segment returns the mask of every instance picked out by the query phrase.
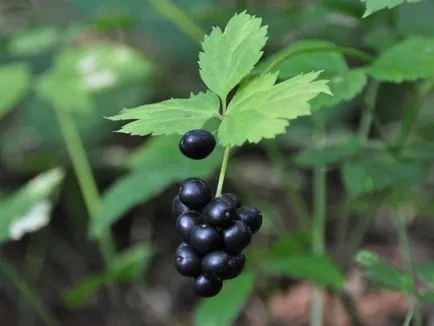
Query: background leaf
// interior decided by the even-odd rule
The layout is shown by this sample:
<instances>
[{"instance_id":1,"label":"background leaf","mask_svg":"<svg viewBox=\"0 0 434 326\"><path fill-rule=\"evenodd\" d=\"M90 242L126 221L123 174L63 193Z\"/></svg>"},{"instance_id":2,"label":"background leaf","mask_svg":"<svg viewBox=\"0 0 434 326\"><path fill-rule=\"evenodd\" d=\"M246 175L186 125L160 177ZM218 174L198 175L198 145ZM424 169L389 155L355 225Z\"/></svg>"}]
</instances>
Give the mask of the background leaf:
<instances>
[{"instance_id":1,"label":"background leaf","mask_svg":"<svg viewBox=\"0 0 434 326\"><path fill-rule=\"evenodd\" d=\"M245 302L254 288L255 278L253 274L247 273L245 272L233 280L225 281L222 291L220 292L218 296L202 301L195 311L194 321L194 325L199 326L230 326L241 310Z\"/></svg>"},{"instance_id":2,"label":"background leaf","mask_svg":"<svg viewBox=\"0 0 434 326\"><path fill-rule=\"evenodd\" d=\"M429 283L432 286L434 286L434 261L431 261L424 263L421 267L417 268L416 272L424 281Z\"/></svg>"},{"instance_id":3,"label":"background leaf","mask_svg":"<svg viewBox=\"0 0 434 326\"><path fill-rule=\"evenodd\" d=\"M405 81L410 81L422 78L434 78L434 38L426 37L411 37L387 50L377 59L374 62L368 71L375 79L385 81L395 82L399 83Z\"/></svg>"},{"instance_id":4,"label":"background leaf","mask_svg":"<svg viewBox=\"0 0 434 326\"><path fill-rule=\"evenodd\" d=\"M412 281L410 277L391 265L383 261L380 257L373 253L368 251L363 250L358 253L356 257L356 261L364 268L364 273L365 277L369 279L378 283L382 286L393 290L402 291L406 292L411 291L412 285Z\"/></svg>"},{"instance_id":5,"label":"background leaf","mask_svg":"<svg viewBox=\"0 0 434 326\"><path fill-rule=\"evenodd\" d=\"M224 99L231 90L251 71L262 56L262 51L267 39L267 27L261 27L262 20L243 12L233 16L227 24L223 32L219 27L215 27L209 35L206 35L202 44L203 50L199 56L200 76L209 89Z\"/></svg>"},{"instance_id":6,"label":"background leaf","mask_svg":"<svg viewBox=\"0 0 434 326\"><path fill-rule=\"evenodd\" d=\"M2 65L0 67L0 118L15 106L26 95L31 84L31 74L30 70L26 64L22 63L12 63L14 64Z\"/></svg>"},{"instance_id":7,"label":"background leaf","mask_svg":"<svg viewBox=\"0 0 434 326\"><path fill-rule=\"evenodd\" d=\"M222 152L221 148L216 148L212 154L204 160L198 161L187 160L178 150L179 137L175 136L153 138L138 152L133 155L130 164L134 167L134 171L119 179L104 193L101 210L99 215L91 221L90 228L90 233L92 237L98 237L104 229L119 218L124 213L135 205L149 200L165 189L175 181L184 179L190 177L205 177L211 174L220 163Z\"/></svg>"},{"instance_id":8,"label":"background leaf","mask_svg":"<svg viewBox=\"0 0 434 326\"><path fill-rule=\"evenodd\" d=\"M284 257L271 258L263 263L263 271L269 274L291 277L297 279L307 279L322 285L337 289L342 288L344 281L344 277L338 268L328 257L309 254L295 254L295 255Z\"/></svg>"},{"instance_id":9,"label":"background leaf","mask_svg":"<svg viewBox=\"0 0 434 326\"><path fill-rule=\"evenodd\" d=\"M405 3L403 2L414 3L419 2L425 0L361 0L361 1L366 3L366 10L364 14L363 13L363 18L365 18L370 15L381 10L386 9L391 9L399 5Z\"/></svg>"},{"instance_id":10,"label":"background leaf","mask_svg":"<svg viewBox=\"0 0 434 326\"><path fill-rule=\"evenodd\" d=\"M15 34L11 38L8 43L8 50L10 54L15 55L21 56L30 55L35 55L43 52L53 48L60 39L60 30L54 27L50 26L42 26L30 29L26 29Z\"/></svg>"},{"instance_id":11,"label":"background leaf","mask_svg":"<svg viewBox=\"0 0 434 326\"><path fill-rule=\"evenodd\" d=\"M51 203L49 199L55 192L63 180L64 176L64 170L57 168L52 170L42 173L30 181L15 192L0 202L0 243L9 240L10 238L19 239L24 233L34 231L45 225L48 221L48 217L51 210Z\"/></svg>"}]
</instances>

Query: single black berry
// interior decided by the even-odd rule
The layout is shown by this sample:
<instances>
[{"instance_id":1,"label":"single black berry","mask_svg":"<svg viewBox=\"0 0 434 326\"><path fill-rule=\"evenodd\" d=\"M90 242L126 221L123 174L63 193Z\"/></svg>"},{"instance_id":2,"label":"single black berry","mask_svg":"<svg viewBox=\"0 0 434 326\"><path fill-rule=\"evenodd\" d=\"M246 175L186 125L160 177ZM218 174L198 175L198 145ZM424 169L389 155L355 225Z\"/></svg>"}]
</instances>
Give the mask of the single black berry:
<instances>
[{"instance_id":1,"label":"single black berry","mask_svg":"<svg viewBox=\"0 0 434 326\"><path fill-rule=\"evenodd\" d=\"M229 253L234 254L239 252L246 248L249 244L251 240L251 233L247 225L240 221L233 221L229 226L224 229L222 233L223 235L223 242L225 250Z\"/></svg>"},{"instance_id":2,"label":"single black berry","mask_svg":"<svg viewBox=\"0 0 434 326\"><path fill-rule=\"evenodd\" d=\"M221 199L227 202L232 207L236 209L240 208L242 204L239 197L236 194L232 193L226 193L221 196Z\"/></svg>"},{"instance_id":3,"label":"single black berry","mask_svg":"<svg viewBox=\"0 0 434 326\"><path fill-rule=\"evenodd\" d=\"M185 247L191 247L188 243L184 242L183 242L177 247L176 252L177 253Z\"/></svg>"},{"instance_id":4,"label":"single black berry","mask_svg":"<svg viewBox=\"0 0 434 326\"><path fill-rule=\"evenodd\" d=\"M245 223L249 228L252 233L253 234L257 232L260 228L262 224L262 216L261 212L257 209L252 207L242 207L236 210L237 219Z\"/></svg>"},{"instance_id":5,"label":"single black berry","mask_svg":"<svg viewBox=\"0 0 434 326\"><path fill-rule=\"evenodd\" d=\"M228 225L230 221L232 221L235 217L235 209L229 204L225 201L220 198L216 198L208 203L202 211L205 221L210 225L218 227L222 227Z\"/></svg>"},{"instance_id":6,"label":"single black berry","mask_svg":"<svg viewBox=\"0 0 434 326\"><path fill-rule=\"evenodd\" d=\"M230 255L223 251L215 251L210 253L203 257L201 264L202 273L209 277L217 277L219 278L228 273L228 266Z\"/></svg>"},{"instance_id":7,"label":"single black berry","mask_svg":"<svg viewBox=\"0 0 434 326\"><path fill-rule=\"evenodd\" d=\"M179 197L182 203L188 207L192 209L201 209L210 201L212 197L212 193L210 188L208 184L205 180L198 178L187 178L181 185L179 191Z\"/></svg>"},{"instance_id":8,"label":"single black berry","mask_svg":"<svg viewBox=\"0 0 434 326\"><path fill-rule=\"evenodd\" d=\"M172 204L172 214L173 218L177 219L177 217L183 213L190 211L190 210L186 205L182 203L178 195L173 199Z\"/></svg>"},{"instance_id":9,"label":"single black berry","mask_svg":"<svg viewBox=\"0 0 434 326\"><path fill-rule=\"evenodd\" d=\"M233 255L230 256L228 260L227 269L223 275L222 274L222 278L228 280L228 279L232 279L238 276L242 271L245 265L246 260L245 255L242 251L240 253Z\"/></svg>"},{"instance_id":10,"label":"single black berry","mask_svg":"<svg viewBox=\"0 0 434 326\"><path fill-rule=\"evenodd\" d=\"M201 263L201 259L194 249L190 246L182 244L177 250L175 256L175 265L178 272L184 276L191 277L195 277L199 275L201 271L200 267Z\"/></svg>"},{"instance_id":11,"label":"single black berry","mask_svg":"<svg viewBox=\"0 0 434 326\"><path fill-rule=\"evenodd\" d=\"M192 211L181 214L178 218L177 217L176 226L180 234L182 239L188 243L190 242L190 235L194 227L198 225L201 221L201 218L199 213Z\"/></svg>"},{"instance_id":12,"label":"single black berry","mask_svg":"<svg viewBox=\"0 0 434 326\"><path fill-rule=\"evenodd\" d=\"M196 294L202 297L212 297L216 295L221 291L222 287L223 284L221 280L217 278L208 278L204 275L200 275L194 279L193 290L194 290Z\"/></svg>"},{"instance_id":13,"label":"single black berry","mask_svg":"<svg viewBox=\"0 0 434 326\"><path fill-rule=\"evenodd\" d=\"M203 159L210 155L216 146L216 142L214 136L206 130L191 130L184 134L180 141L179 146L180 151L187 157L191 159L198 160Z\"/></svg>"},{"instance_id":14,"label":"single black berry","mask_svg":"<svg viewBox=\"0 0 434 326\"><path fill-rule=\"evenodd\" d=\"M204 224L196 226L191 232L190 237L190 243L198 253L203 254L207 254L213 251L218 249L221 245L221 236L219 232L214 228L207 225Z\"/></svg>"}]
</instances>

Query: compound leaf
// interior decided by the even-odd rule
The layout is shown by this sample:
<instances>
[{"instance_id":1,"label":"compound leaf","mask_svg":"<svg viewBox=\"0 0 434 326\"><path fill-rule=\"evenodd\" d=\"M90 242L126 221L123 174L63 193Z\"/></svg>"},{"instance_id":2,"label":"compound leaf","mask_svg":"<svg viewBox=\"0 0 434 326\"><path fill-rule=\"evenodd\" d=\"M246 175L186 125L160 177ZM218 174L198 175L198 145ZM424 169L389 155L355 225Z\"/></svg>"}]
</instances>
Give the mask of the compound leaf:
<instances>
[{"instance_id":1,"label":"compound leaf","mask_svg":"<svg viewBox=\"0 0 434 326\"><path fill-rule=\"evenodd\" d=\"M110 118L112 120L136 120L123 126L119 131L127 134L144 136L145 135L159 135L182 134L192 129L201 129L207 121L218 115L220 103L218 97L214 94L210 92L193 95L189 98L185 99L171 99L156 103L144 105L133 109L125 109L117 115Z\"/></svg>"},{"instance_id":2,"label":"compound leaf","mask_svg":"<svg viewBox=\"0 0 434 326\"><path fill-rule=\"evenodd\" d=\"M206 35L202 44L203 50L199 55L200 76L208 88L223 99L225 99L228 93L252 70L263 54L262 50L267 40L267 26L261 26L262 19L250 15L245 12L233 15L223 31L218 27L214 27L210 35Z\"/></svg>"},{"instance_id":3,"label":"compound leaf","mask_svg":"<svg viewBox=\"0 0 434 326\"><path fill-rule=\"evenodd\" d=\"M375 79L393 82L411 81L423 78L430 78L434 77L434 38L428 37L412 37L385 51L372 65L369 69L369 72Z\"/></svg>"},{"instance_id":4,"label":"compound leaf","mask_svg":"<svg viewBox=\"0 0 434 326\"><path fill-rule=\"evenodd\" d=\"M255 143L259 142L262 138L272 138L276 135L284 132L289 120L297 119L297 117L311 114L309 101L319 94L324 93L331 94L326 80L314 80L319 76L320 72L314 72L306 74L302 74L277 84L275 84L278 75L268 73L253 80L238 92L232 100L228 108L226 116L220 126L218 135L220 143L225 146L229 145L232 146L242 145L245 141Z\"/></svg>"},{"instance_id":5,"label":"compound leaf","mask_svg":"<svg viewBox=\"0 0 434 326\"><path fill-rule=\"evenodd\" d=\"M366 3L366 9L363 15L363 19L374 13L384 9L391 9L399 5L405 3L403 2L414 3L423 1L425 0L361 0L361 1Z\"/></svg>"}]
</instances>

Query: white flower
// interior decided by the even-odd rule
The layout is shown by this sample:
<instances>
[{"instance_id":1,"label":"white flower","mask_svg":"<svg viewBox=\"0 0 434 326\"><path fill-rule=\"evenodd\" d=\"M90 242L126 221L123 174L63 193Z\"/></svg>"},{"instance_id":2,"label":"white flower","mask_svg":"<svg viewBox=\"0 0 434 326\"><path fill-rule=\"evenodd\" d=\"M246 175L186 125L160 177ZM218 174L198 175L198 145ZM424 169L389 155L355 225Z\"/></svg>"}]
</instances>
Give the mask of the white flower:
<instances>
[{"instance_id":1,"label":"white flower","mask_svg":"<svg viewBox=\"0 0 434 326\"><path fill-rule=\"evenodd\" d=\"M52 207L52 203L47 200L45 200L35 205L24 215L15 219L10 225L9 232L11 240L19 240L24 234L33 232L40 229L45 226L49 223L49 214Z\"/></svg>"}]
</instances>

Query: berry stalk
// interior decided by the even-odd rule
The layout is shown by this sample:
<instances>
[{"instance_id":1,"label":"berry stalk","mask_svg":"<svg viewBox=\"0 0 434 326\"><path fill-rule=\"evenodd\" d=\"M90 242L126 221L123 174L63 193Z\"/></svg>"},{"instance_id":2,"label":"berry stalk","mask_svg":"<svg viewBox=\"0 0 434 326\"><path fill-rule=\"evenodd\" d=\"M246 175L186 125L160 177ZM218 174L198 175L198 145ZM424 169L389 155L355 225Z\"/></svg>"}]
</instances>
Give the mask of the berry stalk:
<instances>
[{"instance_id":1,"label":"berry stalk","mask_svg":"<svg viewBox=\"0 0 434 326\"><path fill-rule=\"evenodd\" d=\"M218 184L216 192L216 197L220 197L222 193L224 181L226 173L229 158L230 150L230 146L227 146L224 153L221 169L219 176Z\"/></svg>"}]
</instances>

